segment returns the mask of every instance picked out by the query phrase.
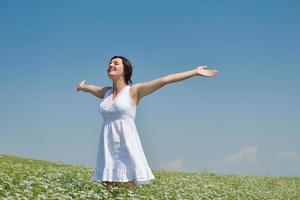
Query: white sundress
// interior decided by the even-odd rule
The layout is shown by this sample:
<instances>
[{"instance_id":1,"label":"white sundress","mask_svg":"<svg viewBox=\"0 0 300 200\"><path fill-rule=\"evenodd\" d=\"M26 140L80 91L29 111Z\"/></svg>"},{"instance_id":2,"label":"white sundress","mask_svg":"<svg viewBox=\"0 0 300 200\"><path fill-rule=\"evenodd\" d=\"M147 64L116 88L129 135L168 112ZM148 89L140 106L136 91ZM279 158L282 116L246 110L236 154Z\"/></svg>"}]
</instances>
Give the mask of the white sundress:
<instances>
[{"instance_id":1,"label":"white sundress","mask_svg":"<svg viewBox=\"0 0 300 200\"><path fill-rule=\"evenodd\" d=\"M102 181L125 182L133 180L138 184L146 184L151 182L155 178L149 166L142 147L135 123L136 106L133 102L129 92L130 86L126 85L113 100L112 97L112 86L107 90L103 99L100 105L100 112L103 118L103 124L101 130L100 138L98 147L96 167L93 173L92 178L93 181Z\"/></svg>"}]
</instances>

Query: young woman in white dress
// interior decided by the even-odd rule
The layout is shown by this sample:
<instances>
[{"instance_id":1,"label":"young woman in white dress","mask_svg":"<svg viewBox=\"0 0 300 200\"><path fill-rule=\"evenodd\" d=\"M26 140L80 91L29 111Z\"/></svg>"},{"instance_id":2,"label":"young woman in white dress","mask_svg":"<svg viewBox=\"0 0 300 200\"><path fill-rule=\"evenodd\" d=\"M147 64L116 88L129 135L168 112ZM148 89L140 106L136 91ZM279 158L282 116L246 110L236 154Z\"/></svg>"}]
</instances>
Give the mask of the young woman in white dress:
<instances>
[{"instance_id":1,"label":"young woman in white dress","mask_svg":"<svg viewBox=\"0 0 300 200\"><path fill-rule=\"evenodd\" d=\"M126 57L122 56L113 56L110 60L107 70L108 75L112 82L112 88L108 87L101 86L97 86L85 83L85 80L81 80L78 84L76 89L77 93L79 91L87 92L101 99L107 96L106 93L111 88L111 100L113 101L126 86L130 83L131 85L129 88L129 94L135 106L137 106L142 98L152 93L167 84L180 81L195 76L212 77L217 75L218 70L208 70L206 65L202 66L198 66L191 70L178 73L170 74L150 81L132 84L131 78L132 72L132 67L130 61ZM136 183L134 179L130 181L126 182L102 181L103 186L107 188L121 184L122 185L129 189L135 189Z\"/></svg>"}]
</instances>

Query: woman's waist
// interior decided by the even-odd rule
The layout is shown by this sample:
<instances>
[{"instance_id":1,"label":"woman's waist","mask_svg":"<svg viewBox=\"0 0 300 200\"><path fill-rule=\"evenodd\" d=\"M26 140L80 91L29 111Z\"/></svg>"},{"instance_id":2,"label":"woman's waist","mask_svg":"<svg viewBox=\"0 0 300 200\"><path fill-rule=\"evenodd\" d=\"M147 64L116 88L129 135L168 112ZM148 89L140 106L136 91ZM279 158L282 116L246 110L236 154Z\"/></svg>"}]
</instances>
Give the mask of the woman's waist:
<instances>
[{"instance_id":1,"label":"woman's waist","mask_svg":"<svg viewBox=\"0 0 300 200\"><path fill-rule=\"evenodd\" d=\"M103 117L103 121L105 122L109 122L117 120L124 119L134 120L136 118L127 114L110 114L108 115L102 115Z\"/></svg>"}]
</instances>

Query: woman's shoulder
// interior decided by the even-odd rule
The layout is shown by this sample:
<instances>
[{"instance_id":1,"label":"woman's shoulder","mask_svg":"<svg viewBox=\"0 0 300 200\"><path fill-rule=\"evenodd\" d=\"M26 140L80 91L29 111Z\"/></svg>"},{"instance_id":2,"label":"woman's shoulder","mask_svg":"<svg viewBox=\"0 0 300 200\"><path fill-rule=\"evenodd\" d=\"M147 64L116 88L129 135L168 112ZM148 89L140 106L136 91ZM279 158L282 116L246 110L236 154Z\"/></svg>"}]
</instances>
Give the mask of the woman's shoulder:
<instances>
[{"instance_id":1,"label":"woman's shoulder","mask_svg":"<svg viewBox=\"0 0 300 200\"><path fill-rule=\"evenodd\" d=\"M108 93L108 91L113 87L109 86L105 86L104 89L104 97L106 97Z\"/></svg>"}]
</instances>

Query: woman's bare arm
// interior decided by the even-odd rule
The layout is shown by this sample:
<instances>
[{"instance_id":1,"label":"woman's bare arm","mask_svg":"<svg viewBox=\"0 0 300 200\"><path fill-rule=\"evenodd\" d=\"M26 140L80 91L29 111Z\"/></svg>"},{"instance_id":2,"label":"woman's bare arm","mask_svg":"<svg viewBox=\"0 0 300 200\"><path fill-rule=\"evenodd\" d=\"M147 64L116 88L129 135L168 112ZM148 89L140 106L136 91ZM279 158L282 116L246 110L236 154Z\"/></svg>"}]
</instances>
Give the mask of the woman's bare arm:
<instances>
[{"instance_id":1,"label":"woman's bare arm","mask_svg":"<svg viewBox=\"0 0 300 200\"><path fill-rule=\"evenodd\" d=\"M157 90L167 84L184 80L190 78L194 76L199 76L212 77L216 75L218 71L216 70L210 70L204 69L207 67L205 66L199 66L195 68L195 69L187 71L172 74L153 80L147 82L139 83L135 84L134 87L136 92L137 98L137 99L141 99L142 97L150 94L156 90Z\"/></svg>"},{"instance_id":2,"label":"woman's bare arm","mask_svg":"<svg viewBox=\"0 0 300 200\"><path fill-rule=\"evenodd\" d=\"M78 83L76 91L77 91L77 92L81 90L81 91L85 92L90 93L99 98L103 99L106 91L107 91L108 88L107 87L91 85L92 84L85 84L85 80L82 80Z\"/></svg>"}]
</instances>

